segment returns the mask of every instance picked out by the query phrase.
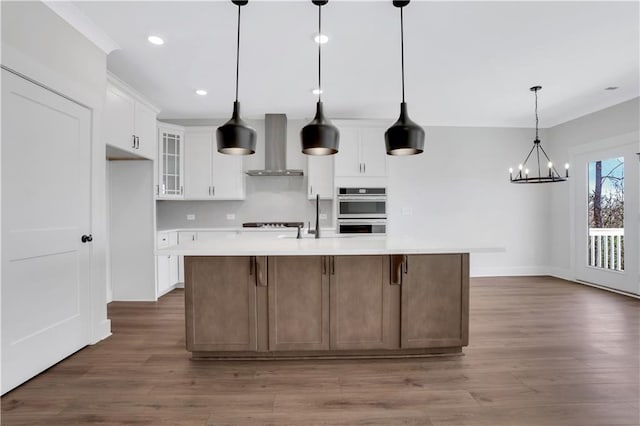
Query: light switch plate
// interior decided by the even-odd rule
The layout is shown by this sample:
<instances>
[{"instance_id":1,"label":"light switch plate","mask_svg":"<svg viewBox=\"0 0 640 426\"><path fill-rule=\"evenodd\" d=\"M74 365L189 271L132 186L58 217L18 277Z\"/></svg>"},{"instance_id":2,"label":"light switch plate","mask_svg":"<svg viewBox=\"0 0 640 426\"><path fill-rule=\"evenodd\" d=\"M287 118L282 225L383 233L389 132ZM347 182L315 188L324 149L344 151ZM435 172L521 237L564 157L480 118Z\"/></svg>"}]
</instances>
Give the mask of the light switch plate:
<instances>
[{"instance_id":1,"label":"light switch plate","mask_svg":"<svg viewBox=\"0 0 640 426\"><path fill-rule=\"evenodd\" d=\"M186 217L188 221L192 221L195 220L196 217L195 214L187 214L187 216Z\"/></svg>"},{"instance_id":2,"label":"light switch plate","mask_svg":"<svg viewBox=\"0 0 640 426\"><path fill-rule=\"evenodd\" d=\"M229 220L235 220L235 214L226 214L226 219Z\"/></svg>"}]
</instances>

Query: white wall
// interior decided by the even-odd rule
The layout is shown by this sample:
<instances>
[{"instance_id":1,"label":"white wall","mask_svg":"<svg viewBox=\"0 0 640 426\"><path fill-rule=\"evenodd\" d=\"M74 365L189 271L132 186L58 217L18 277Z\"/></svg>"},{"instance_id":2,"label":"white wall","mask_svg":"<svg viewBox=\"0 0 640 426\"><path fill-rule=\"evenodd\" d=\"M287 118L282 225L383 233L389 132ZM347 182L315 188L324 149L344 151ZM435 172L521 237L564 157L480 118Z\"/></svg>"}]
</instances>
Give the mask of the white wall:
<instances>
[{"instance_id":1,"label":"white wall","mask_svg":"<svg viewBox=\"0 0 640 426\"><path fill-rule=\"evenodd\" d=\"M471 255L471 274L475 276L544 274L548 260L546 251L545 232L548 219L547 198L548 188L543 185L516 185L509 182L508 167L517 167L531 147L534 136L532 129L428 127L426 131L425 151L422 155L405 158L390 158L389 176L390 233L398 235L411 235L422 239L430 245L497 249L491 253ZM411 210L411 215L403 215L403 209Z\"/></svg>"},{"instance_id":2,"label":"white wall","mask_svg":"<svg viewBox=\"0 0 640 426\"><path fill-rule=\"evenodd\" d=\"M640 98L636 98L611 107L567 122L549 129L548 133L551 144L549 154L559 165L562 159L572 162L571 152L575 152L579 147L603 142L603 149L617 137L640 131ZM571 216L571 193L573 186L573 179L566 184L553 184L550 193L550 208L554 213L551 219L547 248L550 253L550 274L569 279L575 278L572 262L572 254L574 250L574 243L572 239L573 222ZM626 193L624 198L638 195ZM638 150L640 153L640 141Z\"/></svg>"},{"instance_id":3,"label":"white wall","mask_svg":"<svg viewBox=\"0 0 640 426\"><path fill-rule=\"evenodd\" d=\"M94 343L110 334L110 323L106 316L105 257L106 250L105 237L105 150L101 135L101 118L106 87L106 55L41 2L15 2L1 1L1 11L2 65L29 78L86 106L92 110L92 215L91 219L94 238L92 246L91 299L91 338Z\"/></svg>"}]
</instances>

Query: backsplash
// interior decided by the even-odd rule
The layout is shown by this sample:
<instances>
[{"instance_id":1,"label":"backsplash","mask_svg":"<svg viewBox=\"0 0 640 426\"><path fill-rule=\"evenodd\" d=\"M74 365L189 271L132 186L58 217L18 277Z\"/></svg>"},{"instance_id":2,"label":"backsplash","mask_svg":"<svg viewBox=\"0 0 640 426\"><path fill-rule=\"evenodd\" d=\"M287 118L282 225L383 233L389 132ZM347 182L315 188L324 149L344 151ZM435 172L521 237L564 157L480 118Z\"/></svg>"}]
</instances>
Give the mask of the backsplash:
<instances>
[{"instance_id":1,"label":"backsplash","mask_svg":"<svg viewBox=\"0 0 640 426\"><path fill-rule=\"evenodd\" d=\"M312 222L312 227L315 219L315 200L307 200L307 182L306 177L252 177L246 176L246 199L242 201L157 201L157 229L187 228L213 228L240 227L243 222L268 221L297 221ZM320 212L328 217L319 221L322 227L333 227L334 206L332 200L321 200L320 205ZM187 220L187 215L195 215L195 220ZM229 214L236 215L233 220L226 219Z\"/></svg>"}]
</instances>

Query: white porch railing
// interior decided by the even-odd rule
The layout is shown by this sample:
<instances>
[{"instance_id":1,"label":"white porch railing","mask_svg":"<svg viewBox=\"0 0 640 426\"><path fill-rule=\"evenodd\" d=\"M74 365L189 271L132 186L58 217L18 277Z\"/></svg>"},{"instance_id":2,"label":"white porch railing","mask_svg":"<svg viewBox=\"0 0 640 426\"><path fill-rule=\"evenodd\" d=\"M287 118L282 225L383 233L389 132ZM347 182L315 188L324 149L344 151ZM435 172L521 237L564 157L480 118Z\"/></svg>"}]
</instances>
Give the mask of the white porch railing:
<instances>
[{"instance_id":1,"label":"white porch railing","mask_svg":"<svg viewBox=\"0 0 640 426\"><path fill-rule=\"evenodd\" d=\"M589 228L589 266L599 267L605 269L621 271L624 270L624 228Z\"/></svg>"}]
</instances>

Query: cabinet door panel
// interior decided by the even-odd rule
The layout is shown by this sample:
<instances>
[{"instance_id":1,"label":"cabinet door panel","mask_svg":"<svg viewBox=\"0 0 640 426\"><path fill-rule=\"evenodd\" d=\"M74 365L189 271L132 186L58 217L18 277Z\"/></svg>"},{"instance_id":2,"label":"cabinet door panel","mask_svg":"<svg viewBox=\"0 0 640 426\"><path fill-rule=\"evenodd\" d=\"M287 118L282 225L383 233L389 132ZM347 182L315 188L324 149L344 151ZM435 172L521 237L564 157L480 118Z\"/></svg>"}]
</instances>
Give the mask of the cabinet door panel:
<instances>
[{"instance_id":1,"label":"cabinet door panel","mask_svg":"<svg viewBox=\"0 0 640 426\"><path fill-rule=\"evenodd\" d=\"M387 156L385 146L384 135L385 129L381 127L373 127L369 128L362 128L360 131L360 158L363 164L363 175L369 177L382 177L387 176Z\"/></svg>"},{"instance_id":2,"label":"cabinet door panel","mask_svg":"<svg viewBox=\"0 0 640 426\"><path fill-rule=\"evenodd\" d=\"M329 283L324 256L278 256L268 258L268 293L269 315L269 350L314 350L329 349Z\"/></svg>"},{"instance_id":3,"label":"cabinet door panel","mask_svg":"<svg viewBox=\"0 0 640 426\"><path fill-rule=\"evenodd\" d=\"M468 321L467 317L468 307L468 255L456 254L443 254L441 255L410 255L402 277L402 309L401 342L403 348L432 347L450 347L467 345Z\"/></svg>"},{"instance_id":4,"label":"cabinet door panel","mask_svg":"<svg viewBox=\"0 0 640 426\"><path fill-rule=\"evenodd\" d=\"M185 157L184 164L184 181L185 179L184 189L185 199L208 199L212 198L210 190L211 186L211 142L212 134L208 132L186 132L184 146Z\"/></svg>"},{"instance_id":5,"label":"cabinet door panel","mask_svg":"<svg viewBox=\"0 0 640 426\"><path fill-rule=\"evenodd\" d=\"M331 285L330 289L331 305L331 349L373 349L398 347L392 336L391 326L392 322L391 314L391 292L389 280L389 256L335 256L331 268Z\"/></svg>"},{"instance_id":6,"label":"cabinet door panel","mask_svg":"<svg viewBox=\"0 0 640 426\"><path fill-rule=\"evenodd\" d=\"M339 126L340 134L340 140L339 153L335 157L335 176L346 177L360 176L362 171L359 153L360 134L358 129L353 127Z\"/></svg>"},{"instance_id":7,"label":"cabinet door panel","mask_svg":"<svg viewBox=\"0 0 640 426\"><path fill-rule=\"evenodd\" d=\"M106 93L104 115L105 143L120 148L129 152L134 152L138 150L133 148L134 124L134 118L135 100L129 96L117 89L109 86Z\"/></svg>"},{"instance_id":8,"label":"cabinet door panel","mask_svg":"<svg viewBox=\"0 0 640 426\"><path fill-rule=\"evenodd\" d=\"M157 199L179 199L183 198L184 185L183 180L184 173L183 132L172 129L161 127L158 128L158 182L159 186Z\"/></svg>"},{"instance_id":9,"label":"cabinet door panel","mask_svg":"<svg viewBox=\"0 0 640 426\"><path fill-rule=\"evenodd\" d=\"M187 349L191 351L257 351L256 288L255 274L251 257L185 257L185 300L187 328Z\"/></svg>"},{"instance_id":10,"label":"cabinet door panel","mask_svg":"<svg viewBox=\"0 0 640 426\"><path fill-rule=\"evenodd\" d=\"M136 154L149 159L155 158L156 142L156 113L152 110L139 102L135 102L134 127L134 133L138 138L138 147L135 151Z\"/></svg>"},{"instance_id":11,"label":"cabinet door panel","mask_svg":"<svg viewBox=\"0 0 640 426\"><path fill-rule=\"evenodd\" d=\"M245 198L245 191L243 165L243 160L242 156L227 155L217 152L217 145L215 140L212 141L211 156L212 162L211 169L212 195L214 199L227 200L236 200Z\"/></svg>"},{"instance_id":12,"label":"cabinet door panel","mask_svg":"<svg viewBox=\"0 0 640 426\"><path fill-rule=\"evenodd\" d=\"M333 199L334 195L334 156L307 156L308 199L315 199L319 193L321 199Z\"/></svg>"}]
</instances>

